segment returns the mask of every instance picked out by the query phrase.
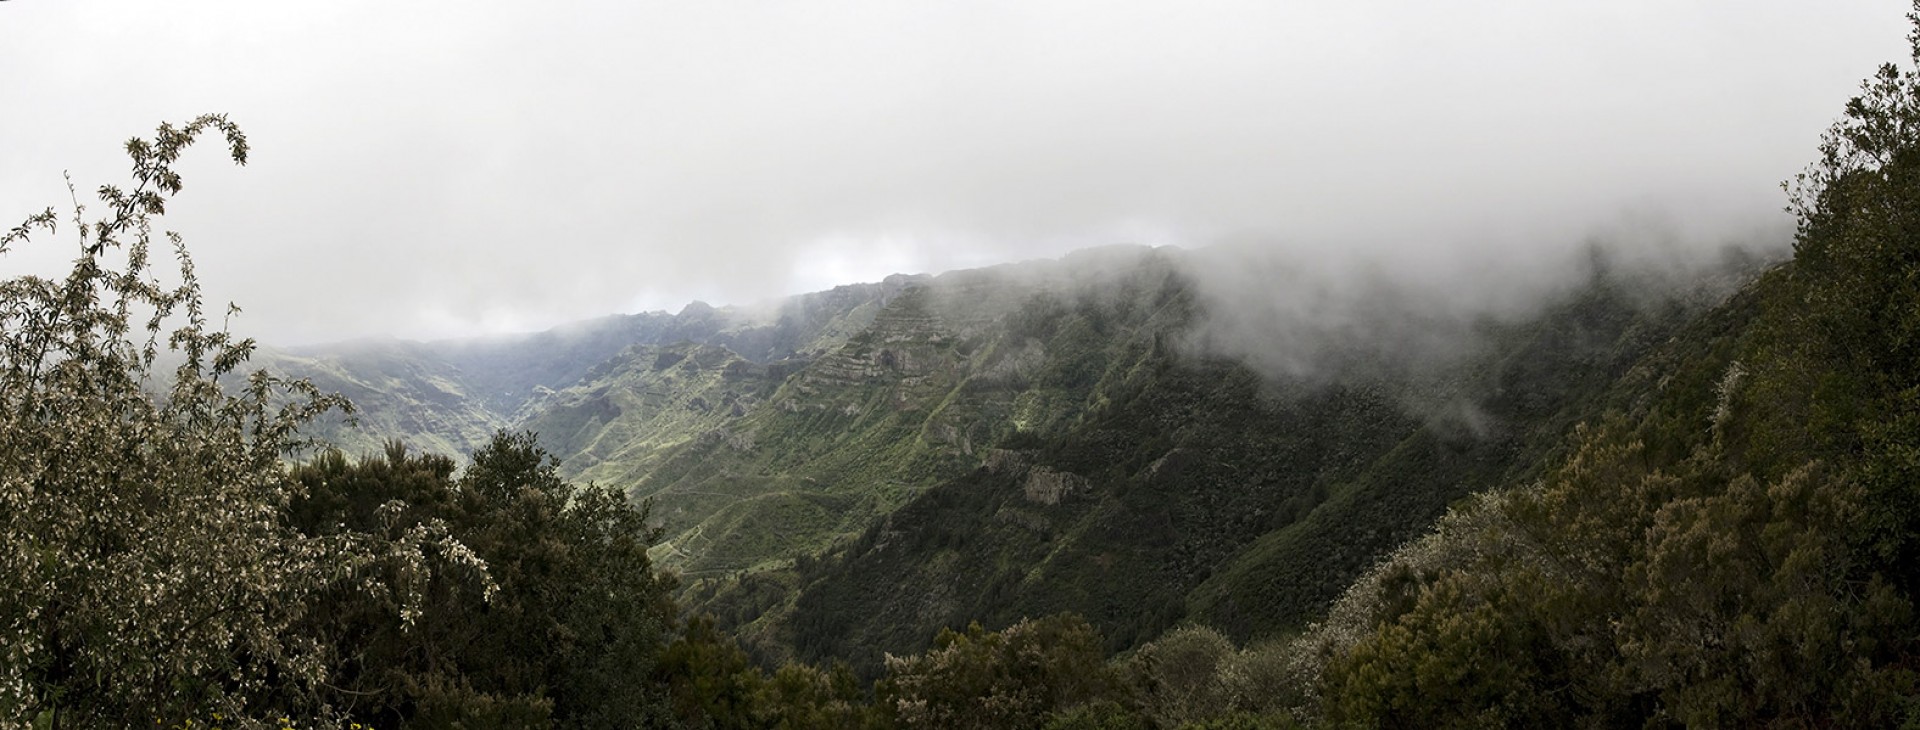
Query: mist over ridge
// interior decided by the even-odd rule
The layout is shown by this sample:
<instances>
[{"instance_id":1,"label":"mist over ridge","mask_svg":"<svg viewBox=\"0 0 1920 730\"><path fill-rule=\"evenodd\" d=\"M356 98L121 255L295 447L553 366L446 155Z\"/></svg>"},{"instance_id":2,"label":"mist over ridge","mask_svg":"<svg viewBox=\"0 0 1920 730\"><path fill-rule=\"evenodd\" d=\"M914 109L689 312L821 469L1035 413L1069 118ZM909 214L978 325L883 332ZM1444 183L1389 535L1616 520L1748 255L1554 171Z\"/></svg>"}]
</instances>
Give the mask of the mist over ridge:
<instances>
[{"instance_id":1,"label":"mist over ridge","mask_svg":"<svg viewBox=\"0 0 1920 730\"><path fill-rule=\"evenodd\" d=\"M1683 296L1714 303L1744 282L1740 275L1788 257L1791 232L1783 225L1753 227L1738 237L1698 239L1672 223L1646 219L1630 219L1581 238L1527 245L1508 242L1402 247L1398 250L1352 249L1333 255L1312 255L1289 247L1243 242L1196 250L1185 261L1206 313L1186 344L1197 353L1236 358L1272 377L1311 383L1342 377L1405 378L1425 367L1447 364L1473 353L1481 325L1523 320L1597 278L1607 278L1650 303Z\"/></svg>"},{"instance_id":2,"label":"mist over ridge","mask_svg":"<svg viewBox=\"0 0 1920 730\"><path fill-rule=\"evenodd\" d=\"M1139 4L938 2L905 6L854 0L797 8L721 3L702 7L416 3L401 9L361 3L299 9L205 0L119 3L12 2L0 17L0 66L33 71L12 76L3 97L25 109L85 109L84 115L16 114L0 119L0 214L10 220L66 196L61 169L85 189L124 174L114 143L186 114L225 111L253 138L256 153L245 171L184 164L189 186L168 223L188 238L214 301L241 304L240 332L291 345L385 336L419 339L533 330L613 312L673 310L690 300L738 304L907 272L943 272L1123 241L1195 249L1238 240L1296 242L1298 251L1369 249L1393 260L1488 238L1554 246L1635 210L1664 210L1711 241L1778 214L1778 190L1865 70L1899 52L1901 3L1747 2L1737 12L1706 2L1472 3L1440 9L1381 2ZM34 245L0 259L7 271L59 267L70 251ZM133 63L152 71L130 86L124 70Z\"/></svg>"},{"instance_id":3,"label":"mist over ridge","mask_svg":"<svg viewBox=\"0 0 1920 730\"><path fill-rule=\"evenodd\" d=\"M397 347L430 346L479 358L524 347L528 341L570 342L607 335L629 321L672 321L691 337L706 342L709 332L767 330L804 313L810 301L856 291L926 287L937 297L968 297L965 281L1012 283L1070 298L1094 298L1156 258L1177 271L1193 294L1197 314L1175 344L1185 359L1218 358L1243 364L1289 389L1316 388L1338 381L1408 384L1480 352L1488 327L1525 321L1599 279L1652 307L1680 298L1695 306L1716 304L1761 268L1790 255L1791 231L1775 220L1709 237L1661 216L1623 216L1611 225L1583 236L1550 241L1487 240L1419 245L1379 243L1313 247L1251 237L1195 248L1116 243L1073 250L1064 255L937 272L896 272L874 282L845 282L821 291L716 306L697 299L674 308L577 320L541 330L425 340L379 337L281 348L294 355L368 353ZM794 341L773 350L725 342L749 360L764 361L791 356ZM602 355L612 355L618 340L609 340ZM1435 408L1434 404L1404 404L1417 410Z\"/></svg>"}]
</instances>

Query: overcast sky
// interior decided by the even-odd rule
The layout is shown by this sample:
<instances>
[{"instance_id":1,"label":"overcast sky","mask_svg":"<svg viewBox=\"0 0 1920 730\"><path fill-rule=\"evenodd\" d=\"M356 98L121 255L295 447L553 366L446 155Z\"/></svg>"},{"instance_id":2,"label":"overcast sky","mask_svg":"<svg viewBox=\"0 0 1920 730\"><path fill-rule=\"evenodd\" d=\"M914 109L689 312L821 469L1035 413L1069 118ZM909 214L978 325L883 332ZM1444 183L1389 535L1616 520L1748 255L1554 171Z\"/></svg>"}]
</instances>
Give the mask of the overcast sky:
<instances>
[{"instance_id":1,"label":"overcast sky","mask_svg":"<svg viewBox=\"0 0 1920 730\"><path fill-rule=\"evenodd\" d=\"M883 276L1057 255L1078 247L1119 242L1196 246L1231 238L1318 253L1443 256L1481 246L1561 246L1621 219L1666 221L1694 241L1739 237L1782 225L1780 182L1811 160L1818 136L1876 64L1905 57L1906 5L1894 0L1605 1L927 2L247 2L16 0L0 4L0 224L65 200L63 169L84 190L126 178L118 143L163 121L223 111L247 131L256 149L248 168L225 166L211 145L184 164L187 187L167 225L185 234L210 294L247 310L235 329L286 344L365 336L429 337L534 328L605 313L754 300ZM0 276L44 267L72 254L63 240L0 256Z\"/></svg>"}]
</instances>

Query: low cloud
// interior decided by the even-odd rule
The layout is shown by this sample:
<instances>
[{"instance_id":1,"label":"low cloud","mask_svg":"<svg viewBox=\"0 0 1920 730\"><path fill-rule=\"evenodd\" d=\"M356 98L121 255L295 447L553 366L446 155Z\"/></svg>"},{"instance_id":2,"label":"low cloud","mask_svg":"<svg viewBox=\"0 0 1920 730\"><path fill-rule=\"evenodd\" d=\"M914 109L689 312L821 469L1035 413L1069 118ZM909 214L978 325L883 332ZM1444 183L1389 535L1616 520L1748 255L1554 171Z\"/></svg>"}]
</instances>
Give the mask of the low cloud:
<instances>
[{"instance_id":1,"label":"low cloud","mask_svg":"<svg viewBox=\"0 0 1920 730\"><path fill-rule=\"evenodd\" d=\"M211 297L243 305L242 330L288 344L379 334L422 337L539 327L609 312L678 307L689 299L738 304L859 279L1048 256L1108 242L1197 247L1232 241L1286 241L1314 266L1372 276L1349 249L1382 261L1472 259L1440 250L1463 241L1563 242L1639 206L1744 222L1778 214L1777 182L1797 170L1858 80L1904 51L1904 3L1690 2L1460 3L1429 9L1381 0L1306 3L888 2L634 4L461 2L285 4L106 0L86 3L16 2L0 6L0 161L0 221L67 199L58 173L71 169L82 190L125 178L117 143L162 121L225 111L251 134L257 152L247 170L222 169L213 150L194 150L173 220L194 250ZM72 254L54 247L0 257L0 273L60 263Z\"/></svg>"},{"instance_id":2,"label":"low cloud","mask_svg":"<svg viewBox=\"0 0 1920 730\"><path fill-rule=\"evenodd\" d=\"M1491 328L1530 321L1602 276L1636 305L1652 307L1680 300L1697 305L1718 303L1758 266L1787 257L1792 230L1783 221L1768 219L1737 233L1703 240L1704 231L1669 218L1643 216L1627 217L1590 234L1553 243L1509 241L1437 242L1432 247L1388 246L1329 256L1323 248L1303 251L1269 243L1245 242L1196 252L1185 260L1203 312L1185 345L1190 354L1243 361L1284 389L1314 389L1332 384L1389 385L1411 410L1483 431L1490 426L1475 403L1424 386L1429 379L1449 377L1449 368L1485 353Z\"/></svg>"}]
</instances>

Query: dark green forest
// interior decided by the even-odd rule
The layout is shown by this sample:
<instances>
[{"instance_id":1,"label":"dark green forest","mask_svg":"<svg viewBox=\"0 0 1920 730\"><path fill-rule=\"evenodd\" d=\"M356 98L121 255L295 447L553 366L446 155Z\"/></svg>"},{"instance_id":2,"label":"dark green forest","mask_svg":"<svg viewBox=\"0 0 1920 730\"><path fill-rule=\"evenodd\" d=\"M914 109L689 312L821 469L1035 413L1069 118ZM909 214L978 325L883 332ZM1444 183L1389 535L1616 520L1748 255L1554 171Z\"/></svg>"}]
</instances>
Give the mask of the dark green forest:
<instances>
[{"instance_id":1,"label":"dark green forest","mask_svg":"<svg viewBox=\"0 0 1920 730\"><path fill-rule=\"evenodd\" d=\"M217 141L242 165L249 141L225 116L207 115L127 142L131 181L99 187L94 206L38 213L0 237L0 250L78 240L70 272L0 281L0 727L709 728L1888 727L1920 723L1920 50L1868 78L1786 191L1798 227L1788 260L1733 253L1684 283L1613 261L1596 248L1580 281L1526 317L1472 320L1451 333L1475 345L1460 352L1335 351L1337 377L1285 380L1191 346L1208 313L1181 252L1128 249L935 277L901 277L804 296L770 320L707 307L602 320L512 343L399 344L348 351L275 351L229 333L203 299L184 238L160 226L184 183L174 166L193 144Z\"/></svg>"}]
</instances>

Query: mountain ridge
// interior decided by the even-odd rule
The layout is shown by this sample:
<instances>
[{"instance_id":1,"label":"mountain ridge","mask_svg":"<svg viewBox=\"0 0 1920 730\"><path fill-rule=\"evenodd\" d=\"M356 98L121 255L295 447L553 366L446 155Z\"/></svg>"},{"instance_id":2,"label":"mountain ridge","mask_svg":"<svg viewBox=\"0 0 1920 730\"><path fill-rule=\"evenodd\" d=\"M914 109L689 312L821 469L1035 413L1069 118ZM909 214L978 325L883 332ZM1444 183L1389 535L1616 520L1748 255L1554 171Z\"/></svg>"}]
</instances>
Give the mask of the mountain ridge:
<instances>
[{"instance_id":1,"label":"mountain ridge","mask_svg":"<svg viewBox=\"0 0 1920 730\"><path fill-rule=\"evenodd\" d=\"M1676 289L1670 272L1615 266L1599 251L1588 274L1527 317L1444 320L1435 332L1465 343L1441 353L1402 353L1374 332L1332 330L1318 358L1343 367L1307 377L1276 375L1196 344L1213 305L1197 296L1193 251L1112 246L1048 260L851 285L791 299L771 318L691 304L678 315L625 315L507 341L389 344L336 354L341 385L377 392L360 417L382 436L457 446L497 427L536 431L570 478L616 486L651 504L665 538L652 555L689 581L684 593L767 660L847 658L871 672L884 652L918 652L935 629L975 618L1005 625L1022 616L1073 610L1086 616L1121 650L1194 616L1243 639L1296 629L1312 619L1376 557L1417 534L1458 497L1516 479L1602 401L1603 385L1765 261L1736 255ZM1371 316L1389 316L1419 300L1360 292ZM869 631L834 622L876 614ZM395 393L415 400L419 413L393 407Z\"/></svg>"}]
</instances>

